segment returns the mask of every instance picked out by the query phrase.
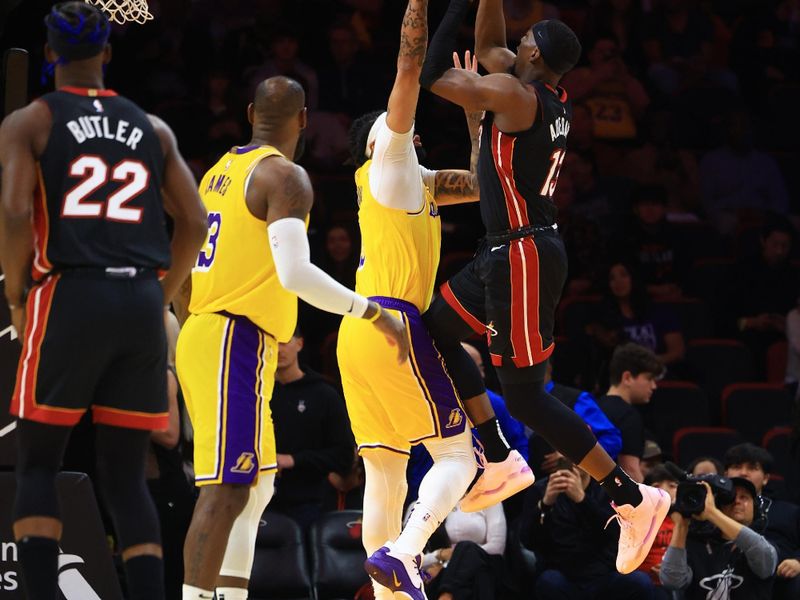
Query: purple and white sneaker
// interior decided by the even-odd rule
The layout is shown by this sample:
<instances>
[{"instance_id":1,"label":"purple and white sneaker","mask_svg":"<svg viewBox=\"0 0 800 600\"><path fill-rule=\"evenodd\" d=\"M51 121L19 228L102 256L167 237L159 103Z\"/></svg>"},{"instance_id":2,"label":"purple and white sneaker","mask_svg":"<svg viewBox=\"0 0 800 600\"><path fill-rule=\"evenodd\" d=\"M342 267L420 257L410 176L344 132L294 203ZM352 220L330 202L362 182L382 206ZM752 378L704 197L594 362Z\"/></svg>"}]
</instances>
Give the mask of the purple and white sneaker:
<instances>
[{"instance_id":1,"label":"purple and white sneaker","mask_svg":"<svg viewBox=\"0 0 800 600\"><path fill-rule=\"evenodd\" d=\"M394 551L392 543L388 542L371 555L364 563L364 567L369 576L381 585L395 592L404 594L411 600L427 600L422 579L416 557Z\"/></svg>"}]
</instances>

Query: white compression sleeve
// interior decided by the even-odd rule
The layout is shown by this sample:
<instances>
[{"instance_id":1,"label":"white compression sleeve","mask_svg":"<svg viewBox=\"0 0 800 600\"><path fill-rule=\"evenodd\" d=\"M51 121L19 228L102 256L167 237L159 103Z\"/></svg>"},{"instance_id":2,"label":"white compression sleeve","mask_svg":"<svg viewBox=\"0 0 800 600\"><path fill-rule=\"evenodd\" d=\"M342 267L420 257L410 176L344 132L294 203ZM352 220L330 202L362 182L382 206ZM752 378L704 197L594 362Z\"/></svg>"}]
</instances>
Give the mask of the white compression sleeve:
<instances>
[{"instance_id":1,"label":"white compression sleeve","mask_svg":"<svg viewBox=\"0 0 800 600\"><path fill-rule=\"evenodd\" d=\"M260 475L256 483L251 487L248 502L243 510L236 519L229 535L228 542L219 575L246 579L250 578L254 557L256 539L262 515L274 492L275 473Z\"/></svg>"},{"instance_id":2,"label":"white compression sleeve","mask_svg":"<svg viewBox=\"0 0 800 600\"><path fill-rule=\"evenodd\" d=\"M310 261L310 250L304 222L297 218L282 218L268 225L268 232L273 259L281 285L315 307L332 313L360 317L366 312L369 303L366 298L343 286Z\"/></svg>"}]
</instances>

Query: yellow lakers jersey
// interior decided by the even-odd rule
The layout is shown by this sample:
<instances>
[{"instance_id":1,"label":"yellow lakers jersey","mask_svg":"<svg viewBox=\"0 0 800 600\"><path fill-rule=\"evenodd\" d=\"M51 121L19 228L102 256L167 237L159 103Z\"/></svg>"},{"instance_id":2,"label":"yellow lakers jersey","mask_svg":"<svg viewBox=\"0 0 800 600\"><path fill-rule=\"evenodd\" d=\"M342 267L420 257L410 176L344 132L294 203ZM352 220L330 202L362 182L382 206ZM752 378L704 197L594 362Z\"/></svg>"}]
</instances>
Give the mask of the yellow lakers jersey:
<instances>
[{"instance_id":1,"label":"yellow lakers jersey","mask_svg":"<svg viewBox=\"0 0 800 600\"><path fill-rule=\"evenodd\" d=\"M441 226L437 208L432 195L420 177L420 186L424 187L425 202L419 212L415 213L383 206L372 196L369 184L369 169L372 161L368 161L354 174L359 198L359 222L362 240L362 251L356 278L356 291L365 296L386 296L401 299L413 304L423 313L431 302L440 255L441 241Z\"/></svg>"},{"instance_id":2,"label":"yellow lakers jersey","mask_svg":"<svg viewBox=\"0 0 800 600\"><path fill-rule=\"evenodd\" d=\"M223 311L247 317L260 328L282 342L288 342L295 329L297 318L297 297L283 288L278 279L270 248L266 222L253 216L246 204L245 197L246 185L256 165L263 159L270 156L283 156L278 150L268 145L231 149L204 176L198 189L208 212L208 237L192 271L192 289L189 309L192 314L214 313Z\"/></svg>"}]
</instances>

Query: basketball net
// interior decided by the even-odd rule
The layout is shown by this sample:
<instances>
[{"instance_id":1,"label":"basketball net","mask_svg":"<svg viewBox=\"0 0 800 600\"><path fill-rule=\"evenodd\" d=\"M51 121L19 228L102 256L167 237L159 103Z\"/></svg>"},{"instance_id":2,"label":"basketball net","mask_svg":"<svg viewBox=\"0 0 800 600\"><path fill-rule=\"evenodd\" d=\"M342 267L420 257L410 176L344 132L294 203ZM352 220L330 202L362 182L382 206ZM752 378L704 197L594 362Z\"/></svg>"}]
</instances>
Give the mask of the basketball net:
<instances>
[{"instance_id":1,"label":"basketball net","mask_svg":"<svg viewBox=\"0 0 800 600\"><path fill-rule=\"evenodd\" d=\"M153 15L149 11L146 0L84 0L88 3L95 5L106 13L110 21L123 24L129 21L143 24L147 21L153 19Z\"/></svg>"}]
</instances>

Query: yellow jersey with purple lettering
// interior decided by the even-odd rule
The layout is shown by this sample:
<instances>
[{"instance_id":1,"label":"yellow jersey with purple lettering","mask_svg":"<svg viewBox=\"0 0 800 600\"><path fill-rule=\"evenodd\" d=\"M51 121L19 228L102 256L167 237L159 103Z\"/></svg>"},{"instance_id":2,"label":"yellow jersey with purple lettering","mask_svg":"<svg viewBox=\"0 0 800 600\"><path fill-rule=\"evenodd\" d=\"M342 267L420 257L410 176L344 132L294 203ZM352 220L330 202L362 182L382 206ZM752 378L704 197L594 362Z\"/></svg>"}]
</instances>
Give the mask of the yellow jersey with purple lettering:
<instances>
[{"instance_id":1,"label":"yellow jersey with purple lettering","mask_svg":"<svg viewBox=\"0 0 800 600\"><path fill-rule=\"evenodd\" d=\"M356 292L368 297L376 296L391 297L411 303L421 312L427 310L432 298L441 249L441 226L438 210L431 192L424 184L421 177L419 185L424 187L424 203L420 210L414 213L381 205L372 195L369 184L370 159L356 171L355 179L359 201L359 223L362 240L362 251L356 278Z\"/></svg>"},{"instance_id":2,"label":"yellow jersey with purple lettering","mask_svg":"<svg viewBox=\"0 0 800 600\"><path fill-rule=\"evenodd\" d=\"M297 316L297 297L282 287L276 273L269 242L266 222L255 217L246 206L245 196L248 182L259 161L271 156L284 156L272 146L235 147L223 156L204 176L198 189L208 212L208 236L192 271L192 289L189 309L192 314L223 313L245 316L257 326L281 342L288 342L296 326Z\"/></svg>"}]
</instances>

